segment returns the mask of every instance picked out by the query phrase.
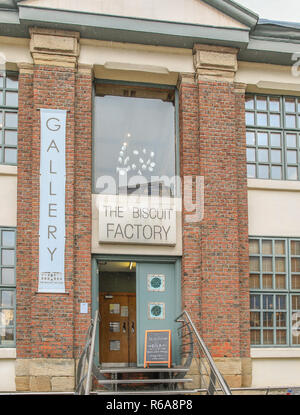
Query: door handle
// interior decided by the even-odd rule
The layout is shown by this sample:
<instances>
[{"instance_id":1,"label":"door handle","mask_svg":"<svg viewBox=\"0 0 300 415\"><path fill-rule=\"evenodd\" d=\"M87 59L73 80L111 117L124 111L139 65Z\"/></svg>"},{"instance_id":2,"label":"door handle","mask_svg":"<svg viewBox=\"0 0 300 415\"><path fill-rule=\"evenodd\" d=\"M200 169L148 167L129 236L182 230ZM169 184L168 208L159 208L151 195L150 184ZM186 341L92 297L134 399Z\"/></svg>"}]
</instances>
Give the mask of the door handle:
<instances>
[{"instance_id":1,"label":"door handle","mask_svg":"<svg viewBox=\"0 0 300 415\"><path fill-rule=\"evenodd\" d=\"M126 333L126 322L123 322L122 331L124 333Z\"/></svg>"},{"instance_id":2,"label":"door handle","mask_svg":"<svg viewBox=\"0 0 300 415\"><path fill-rule=\"evenodd\" d=\"M133 335L135 332L135 324L133 320L132 322L131 329Z\"/></svg>"}]
</instances>

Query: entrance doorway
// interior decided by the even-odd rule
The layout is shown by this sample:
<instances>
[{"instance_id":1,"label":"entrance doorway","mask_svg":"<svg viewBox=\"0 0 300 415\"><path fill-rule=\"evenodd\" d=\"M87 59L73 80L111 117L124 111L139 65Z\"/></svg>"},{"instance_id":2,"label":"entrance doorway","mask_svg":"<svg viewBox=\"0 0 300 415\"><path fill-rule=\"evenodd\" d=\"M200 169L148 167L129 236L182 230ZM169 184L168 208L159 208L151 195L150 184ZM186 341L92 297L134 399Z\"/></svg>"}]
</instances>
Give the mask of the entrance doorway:
<instances>
[{"instance_id":1,"label":"entrance doorway","mask_svg":"<svg viewBox=\"0 0 300 415\"><path fill-rule=\"evenodd\" d=\"M104 256L94 257L93 274L93 310L99 309L100 315L99 331L97 333L97 344L96 359L97 363L104 367L133 366L143 367L144 361L145 334L146 330L171 330L172 354L172 364L177 365L181 363L180 347L181 341L178 335L178 324L174 321L181 311L181 262L179 258L135 256Z\"/></svg>"},{"instance_id":2,"label":"entrance doorway","mask_svg":"<svg viewBox=\"0 0 300 415\"><path fill-rule=\"evenodd\" d=\"M99 263L100 286L99 299L100 319L100 340L99 349L102 365L107 366L132 366L137 364L136 341L136 264L132 262L109 262L103 261Z\"/></svg>"}]
</instances>

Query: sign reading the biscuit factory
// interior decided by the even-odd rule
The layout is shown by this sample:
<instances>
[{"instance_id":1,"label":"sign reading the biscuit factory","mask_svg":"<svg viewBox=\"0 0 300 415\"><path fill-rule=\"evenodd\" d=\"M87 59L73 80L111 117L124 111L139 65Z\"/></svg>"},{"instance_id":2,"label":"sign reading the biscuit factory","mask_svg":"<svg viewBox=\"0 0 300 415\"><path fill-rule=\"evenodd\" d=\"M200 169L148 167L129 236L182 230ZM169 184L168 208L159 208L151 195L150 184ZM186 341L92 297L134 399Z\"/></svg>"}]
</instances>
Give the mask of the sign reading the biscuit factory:
<instances>
[{"instance_id":1,"label":"sign reading the biscuit factory","mask_svg":"<svg viewBox=\"0 0 300 415\"><path fill-rule=\"evenodd\" d=\"M98 198L99 224L99 241L106 243L126 243L160 245L176 245L176 207L169 203L162 203L158 204L154 203L149 204L146 198L121 198L117 196Z\"/></svg>"},{"instance_id":2,"label":"sign reading the biscuit factory","mask_svg":"<svg viewBox=\"0 0 300 415\"><path fill-rule=\"evenodd\" d=\"M39 277L38 292L55 293L65 293L65 288L64 268L65 248L65 193L66 171L65 140L66 141L66 110L40 109L41 125L40 175L40 213L39 236Z\"/></svg>"}]
</instances>

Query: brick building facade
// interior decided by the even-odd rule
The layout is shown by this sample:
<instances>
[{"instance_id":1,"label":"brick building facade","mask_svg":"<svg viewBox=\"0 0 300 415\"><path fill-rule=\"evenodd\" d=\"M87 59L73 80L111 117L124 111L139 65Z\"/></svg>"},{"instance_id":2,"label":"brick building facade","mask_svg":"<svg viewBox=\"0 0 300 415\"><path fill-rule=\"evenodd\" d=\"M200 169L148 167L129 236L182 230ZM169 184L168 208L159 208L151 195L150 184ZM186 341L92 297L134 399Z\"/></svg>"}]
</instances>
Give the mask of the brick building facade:
<instances>
[{"instance_id":1,"label":"brick building facade","mask_svg":"<svg viewBox=\"0 0 300 415\"><path fill-rule=\"evenodd\" d=\"M300 362L297 332L300 279L300 227L297 211L299 196L300 101L292 54L297 51L300 25L289 28L276 22L258 22L258 16L230 1L189 0L183 15L179 5L170 14L154 0L152 9L143 9L133 0L126 6L88 1L84 8L66 0L64 6L53 0L37 1L0 2L0 46L3 101L0 108L3 114L0 168L0 214L1 250L0 309L2 313L0 345L0 390L35 391L74 390L76 363L95 310L100 310L104 322L106 300L110 299L107 326L100 324L97 335L96 364L143 364L144 330L170 328L175 334L174 320L184 308L188 311L230 386L288 386L298 381L292 368ZM147 191L140 184L140 204L152 195L149 186L149 174L181 178L179 187L167 185L169 202L179 201L176 210L158 207L148 210L143 204L134 205L131 219L125 208L133 196L117 199L120 194L108 191L98 180L139 170L146 178ZM47 153L60 153L62 144L54 138L54 133L62 127L59 110L65 111L65 182L56 182L63 188L65 215L60 215L59 204L50 200L47 214L42 210L41 191L42 175L50 183L49 197L57 196L59 190L51 182L64 166L43 164L41 138L45 131L40 112L54 110L46 125L50 132ZM51 266L46 273L41 271L43 220L47 223L47 239L56 239L60 229L50 221L53 216L64 222L64 270L60 274L55 267L59 248L48 249ZM174 333L173 362L179 364L179 341ZM111 337L107 346L104 339L128 329L126 345L121 337ZM283 368L283 383L274 379L279 367ZM63 289L57 289L54 274L63 279ZM10 144L9 134L14 135L18 131L17 144ZM17 145L18 161L8 158ZM41 289L42 274L47 276L47 289ZM162 289L152 286L151 278L156 278ZM281 48L282 39L290 49L288 53ZM18 104L8 102L18 92ZM13 125L14 114L18 115L18 125ZM49 128L49 120L55 120L54 128ZM114 314L120 315L120 322L112 318ZM9 259L14 251L16 260Z\"/></svg>"}]
</instances>

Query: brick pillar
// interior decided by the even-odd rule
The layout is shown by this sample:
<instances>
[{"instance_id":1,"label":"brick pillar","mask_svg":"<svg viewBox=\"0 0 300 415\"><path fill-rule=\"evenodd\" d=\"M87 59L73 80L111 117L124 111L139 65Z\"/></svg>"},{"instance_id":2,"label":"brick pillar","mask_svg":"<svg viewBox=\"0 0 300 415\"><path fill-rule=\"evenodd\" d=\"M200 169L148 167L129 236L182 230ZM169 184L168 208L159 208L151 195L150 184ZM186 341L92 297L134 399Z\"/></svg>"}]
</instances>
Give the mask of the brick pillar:
<instances>
[{"instance_id":1,"label":"brick pillar","mask_svg":"<svg viewBox=\"0 0 300 415\"><path fill-rule=\"evenodd\" d=\"M16 380L17 390L48 391L69 390L74 387L75 361L84 341L83 333L87 330L90 320L90 314L79 315L79 302L87 302L91 311L91 250L90 246L91 222L91 111L92 81L91 68L78 68L77 63L79 52L79 34L75 32L53 31L42 29L31 29L31 40L30 47L34 63L31 68L20 68L20 97L19 140L18 221L17 258L17 349ZM67 109L66 138L66 193L65 294L38 293L39 252L40 154L40 115L39 108Z\"/></svg>"},{"instance_id":2,"label":"brick pillar","mask_svg":"<svg viewBox=\"0 0 300 415\"><path fill-rule=\"evenodd\" d=\"M91 254L92 216L91 210L92 202L92 193L92 87L93 76L92 67L84 66L86 67L79 66L76 76L75 109L75 163L76 167L75 176L75 197L74 248L74 282L75 286L74 309L75 313L74 322L75 333L74 334L74 348L75 358L78 358L84 344L91 317L91 307L92 301ZM89 314L80 314L80 302L87 302L89 305Z\"/></svg>"},{"instance_id":3,"label":"brick pillar","mask_svg":"<svg viewBox=\"0 0 300 415\"><path fill-rule=\"evenodd\" d=\"M195 80L188 85L183 75L180 88L181 152L182 174L197 174L204 177L204 217L201 223L186 224L187 215L184 211L183 248L183 306L191 310L192 316L208 347L224 375L232 386L241 386L243 376L246 383L250 381L249 358L250 354L249 339L248 247L248 227L245 131L244 123L244 90L242 86L235 83L234 78L237 67L237 49L205 45L196 45L194 49Z\"/></svg>"},{"instance_id":4,"label":"brick pillar","mask_svg":"<svg viewBox=\"0 0 300 415\"><path fill-rule=\"evenodd\" d=\"M179 111L180 133L180 169L183 182L185 177L195 177L200 175L200 163L199 155L200 151L199 142L199 117L198 92L194 74L190 75L186 74L181 74L179 86ZM189 311L193 320L198 327L200 327L200 302L201 268L200 241L201 236L200 231L200 223L189 222L189 213L183 203L183 219L182 224L183 228L182 232L183 236L182 261L182 308ZM183 200L186 193L194 191L185 185L183 188Z\"/></svg>"}]
</instances>

